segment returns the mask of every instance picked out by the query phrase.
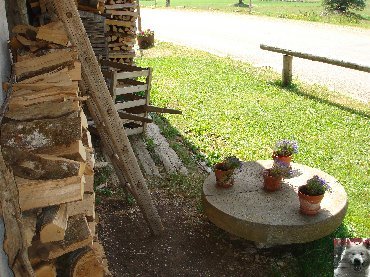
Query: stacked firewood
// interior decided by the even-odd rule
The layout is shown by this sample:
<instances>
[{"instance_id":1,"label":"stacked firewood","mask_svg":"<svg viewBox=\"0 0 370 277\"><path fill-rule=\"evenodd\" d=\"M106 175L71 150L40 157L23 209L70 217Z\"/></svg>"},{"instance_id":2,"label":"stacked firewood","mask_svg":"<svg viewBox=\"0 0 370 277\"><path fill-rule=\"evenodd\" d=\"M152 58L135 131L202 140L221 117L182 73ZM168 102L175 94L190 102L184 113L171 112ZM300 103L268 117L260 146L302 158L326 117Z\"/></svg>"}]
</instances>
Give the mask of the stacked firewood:
<instances>
[{"instance_id":1,"label":"stacked firewood","mask_svg":"<svg viewBox=\"0 0 370 277\"><path fill-rule=\"evenodd\" d=\"M14 28L10 46L13 58L13 72L16 78L16 83L12 84L9 94L8 108L1 127L1 145L4 158L9 167L13 170L19 193L19 204L22 211L29 249L30 260L37 276L54 276L61 271L68 276L104 276L104 268L102 258L97 249L99 245L95 242L95 196L93 188L94 178L94 156L87 121L81 106L86 98L79 95L78 81L81 80L81 66L76 52L70 43L61 22L53 22L38 28L21 24Z\"/></svg>"},{"instance_id":2,"label":"stacked firewood","mask_svg":"<svg viewBox=\"0 0 370 277\"><path fill-rule=\"evenodd\" d=\"M106 35L109 49L109 59L112 61L128 64L132 64L135 53L133 49L136 37L136 23L138 16L138 6L135 0L107 0L105 6L105 8L107 31Z\"/></svg>"}]
</instances>

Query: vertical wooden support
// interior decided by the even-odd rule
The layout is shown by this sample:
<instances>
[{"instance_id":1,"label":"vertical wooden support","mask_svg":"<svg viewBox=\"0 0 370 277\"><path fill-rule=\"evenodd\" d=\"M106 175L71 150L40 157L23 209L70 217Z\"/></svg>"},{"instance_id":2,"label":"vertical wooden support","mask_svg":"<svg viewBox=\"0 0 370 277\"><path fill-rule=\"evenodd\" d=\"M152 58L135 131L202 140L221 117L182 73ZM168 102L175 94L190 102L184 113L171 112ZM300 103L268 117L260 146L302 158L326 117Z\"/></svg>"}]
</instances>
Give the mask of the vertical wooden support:
<instances>
[{"instance_id":1,"label":"vertical wooden support","mask_svg":"<svg viewBox=\"0 0 370 277\"><path fill-rule=\"evenodd\" d=\"M146 92L146 106L149 106L150 102L150 92L151 88L152 74L152 68L149 68L148 71L148 76L146 78L147 89ZM147 124L146 122L143 122L143 131L145 134L146 130ZM144 117L147 118L148 118L148 112L149 111L145 110L145 114Z\"/></svg>"},{"instance_id":2,"label":"vertical wooden support","mask_svg":"<svg viewBox=\"0 0 370 277\"><path fill-rule=\"evenodd\" d=\"M282 84L283 86L287 86L291 84L292 80L292 63L293 57L289 55L283 55L283 61L282 80Z\"/></svg>"},{"instance_id":3,"label":"vertical wooden support","mask_svg":"<svg viewBox=\"0 0 370 277\"><path fill-rule=\"evenodd\" d=\"M140 4L139 0L136 1L137 5L137 7L138 19L137 17L138 31L141 32L142 30L141 17L140 8Z\"/></svg>"},{"instance_id":4,"label":"vertical wooden support","mask_svg":"<svg viewBox=\"0 0 370 277\"><path fill-rule=\"evenodd\" d=\"M95 119L101 122L98 129L101 136L107 138L103 140L104 147L113 149L114 156L117 167L117 176L123 175L128 182L131 189L149 225L151 231L154 235L158 235L163 231L163 227L157 211L152 202L148 188L126 134L122 126L121 121L117 112L94 53L78 13L74 0L51 0L58 17L64 24L70 40L77 49L82 68L82 78L89 96L89 108L90 112L95 114Z\"/></svg>"}]
</instances>

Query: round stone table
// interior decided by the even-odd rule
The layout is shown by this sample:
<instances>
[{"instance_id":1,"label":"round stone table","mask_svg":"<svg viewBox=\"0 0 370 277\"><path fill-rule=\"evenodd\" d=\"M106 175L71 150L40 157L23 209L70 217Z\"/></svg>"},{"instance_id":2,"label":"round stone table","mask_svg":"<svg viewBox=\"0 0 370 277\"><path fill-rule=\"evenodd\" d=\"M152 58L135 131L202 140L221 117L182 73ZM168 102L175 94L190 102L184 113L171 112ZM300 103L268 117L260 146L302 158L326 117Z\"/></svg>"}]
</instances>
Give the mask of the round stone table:
<instances>
[{"instance_id":1,"label":"round stone table","mask_svg":"<svg viewBox=\"0 0 370 277\"><path fill-rule=\"evenodd\" d=\"M263 245L302 243L319 239L331 233L341 224L347 209L347 195L344 189L335 178L320 170L296 163L292 163L293 174L290 178L284 179L281 190L274 192L264 192L262 170L272 167L272 161L266 160L243 162L241 168L234 172L235 185L228 189L216 187L216 180L213 172L207 177L203 186L202 200L205 212L209 219L218 227L230 233ZM332 193L326 193L321 203L321 211L315 216L302 215L299 210L298 187L305 184L313 175L318 175L326 180L332 188Z\"/></svg>"}]
</instances>

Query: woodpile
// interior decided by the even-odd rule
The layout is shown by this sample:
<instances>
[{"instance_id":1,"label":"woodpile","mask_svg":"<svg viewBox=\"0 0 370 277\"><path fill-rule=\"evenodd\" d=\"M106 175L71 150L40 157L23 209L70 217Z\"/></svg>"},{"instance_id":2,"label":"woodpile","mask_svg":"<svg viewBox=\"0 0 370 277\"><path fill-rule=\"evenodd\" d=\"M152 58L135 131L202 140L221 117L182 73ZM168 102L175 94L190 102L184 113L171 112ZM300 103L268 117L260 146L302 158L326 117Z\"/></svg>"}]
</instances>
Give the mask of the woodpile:
<instances>
[{"instance_id":1,"label":"woodpile","mask_svg":"<svg viewBox=\"0 0 370 277\"><path fill-rule=\"evenodd\" d=\"M13 69L17 82L13 84L6 113L1 128L1 147L5 162L13 171L19 194L19 203L23 217L22 222L25 229L30 260L37 276L56 276L58 270L67 270L67 276L105 276L101 254L96 250L95 233L95 197L93 189L94 175L94 155L87 123L82 104L87 98L80 96L78 82L81 78L81 67L77 53L69 42L63 26L60 22L52 22L39 28L25 25L15 27L10 44L13 60Z\"/></svg>"},{"instance_id":2,"label":"woodpile","mask_svg":"<svg viewBox=\"0 0 370 277\"><path fill-rule=\"evenodd\" d=\"M135 56L134 48L136 37L136 24L139 14L137 1L133 0L108 0L106 3L105 8L107 31L106 35L109 49L109 59L112 61L127 64L132 64Z\"/></svg>"}]
</instances>

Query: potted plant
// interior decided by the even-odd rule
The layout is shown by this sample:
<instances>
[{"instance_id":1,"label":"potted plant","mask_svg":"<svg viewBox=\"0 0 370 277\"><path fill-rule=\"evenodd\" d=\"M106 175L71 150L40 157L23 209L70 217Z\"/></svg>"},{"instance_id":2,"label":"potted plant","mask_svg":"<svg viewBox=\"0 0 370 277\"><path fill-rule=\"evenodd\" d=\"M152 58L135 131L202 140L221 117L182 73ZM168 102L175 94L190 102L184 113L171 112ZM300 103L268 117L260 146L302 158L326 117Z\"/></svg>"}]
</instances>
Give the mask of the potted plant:
<instances>
[{"instance_id":1,"label":"potted plant","mask_svg":"<svg viewBox=\"0 0 370 277\"><path fill-rule=\"evenodd\" d=\"M290 174L291 169L290 168L286 163L279 161L275 161L272 167L263 171L264 185L264 189L267 191L272 192L280 189L282 180L284 177L288 177Z\"/></svg>"},{"instance_id":2,"label":"potted plant","mask_svg":"<svg viewBox=\"0 0 370 277\"><path fill-rule=\"evenodd\" d=\"M320 178L318 175L314 175L311 179L307 180L306 185L300 186L298 192L299 199L300 203L300 210L303 214L310 215L316 215L319 211L321 207L320 206L321 201L323 198L326 191L331 192L331 188L324 179Z\"/></svg>"},{"instance_id":3,"label":"potted plant","mask_svg":"<svg viewBox=\"0 0 370 277\"><path fill-rule=\"evenodd\" d=\"M291 158L292 160L292 155L298 153L298 144L296 141L283 139L277 142L274 148L274 150L272 158L275 160L281 161L289 165L290 167Z\"/></svg>"},{"instance_id":4,"label":"potted plant","mask_svg":"<svg viewBox=\"0 0 370 277\"><path fill-rule=\"evenodd\" d=\"M137 39L140 49L146 49L151 47L154 46L154 31L148 29L137 33Z\"/></svg>"},{"instance_id":5,"label":"potted plant","mask_svg":"<svg viewBox=\"0 0 370 277\"><path fill-rule=\"evenodd\" d=\"M227 157L223 162L215 164L214 169L215 174L216 178L216 185L220 187L226 188L230 187L234 184L234 180L232 177L233 174L235 169L241 166L241 162L237 157L233 156L229 157Z\"/></svg>"}]
</instances>

